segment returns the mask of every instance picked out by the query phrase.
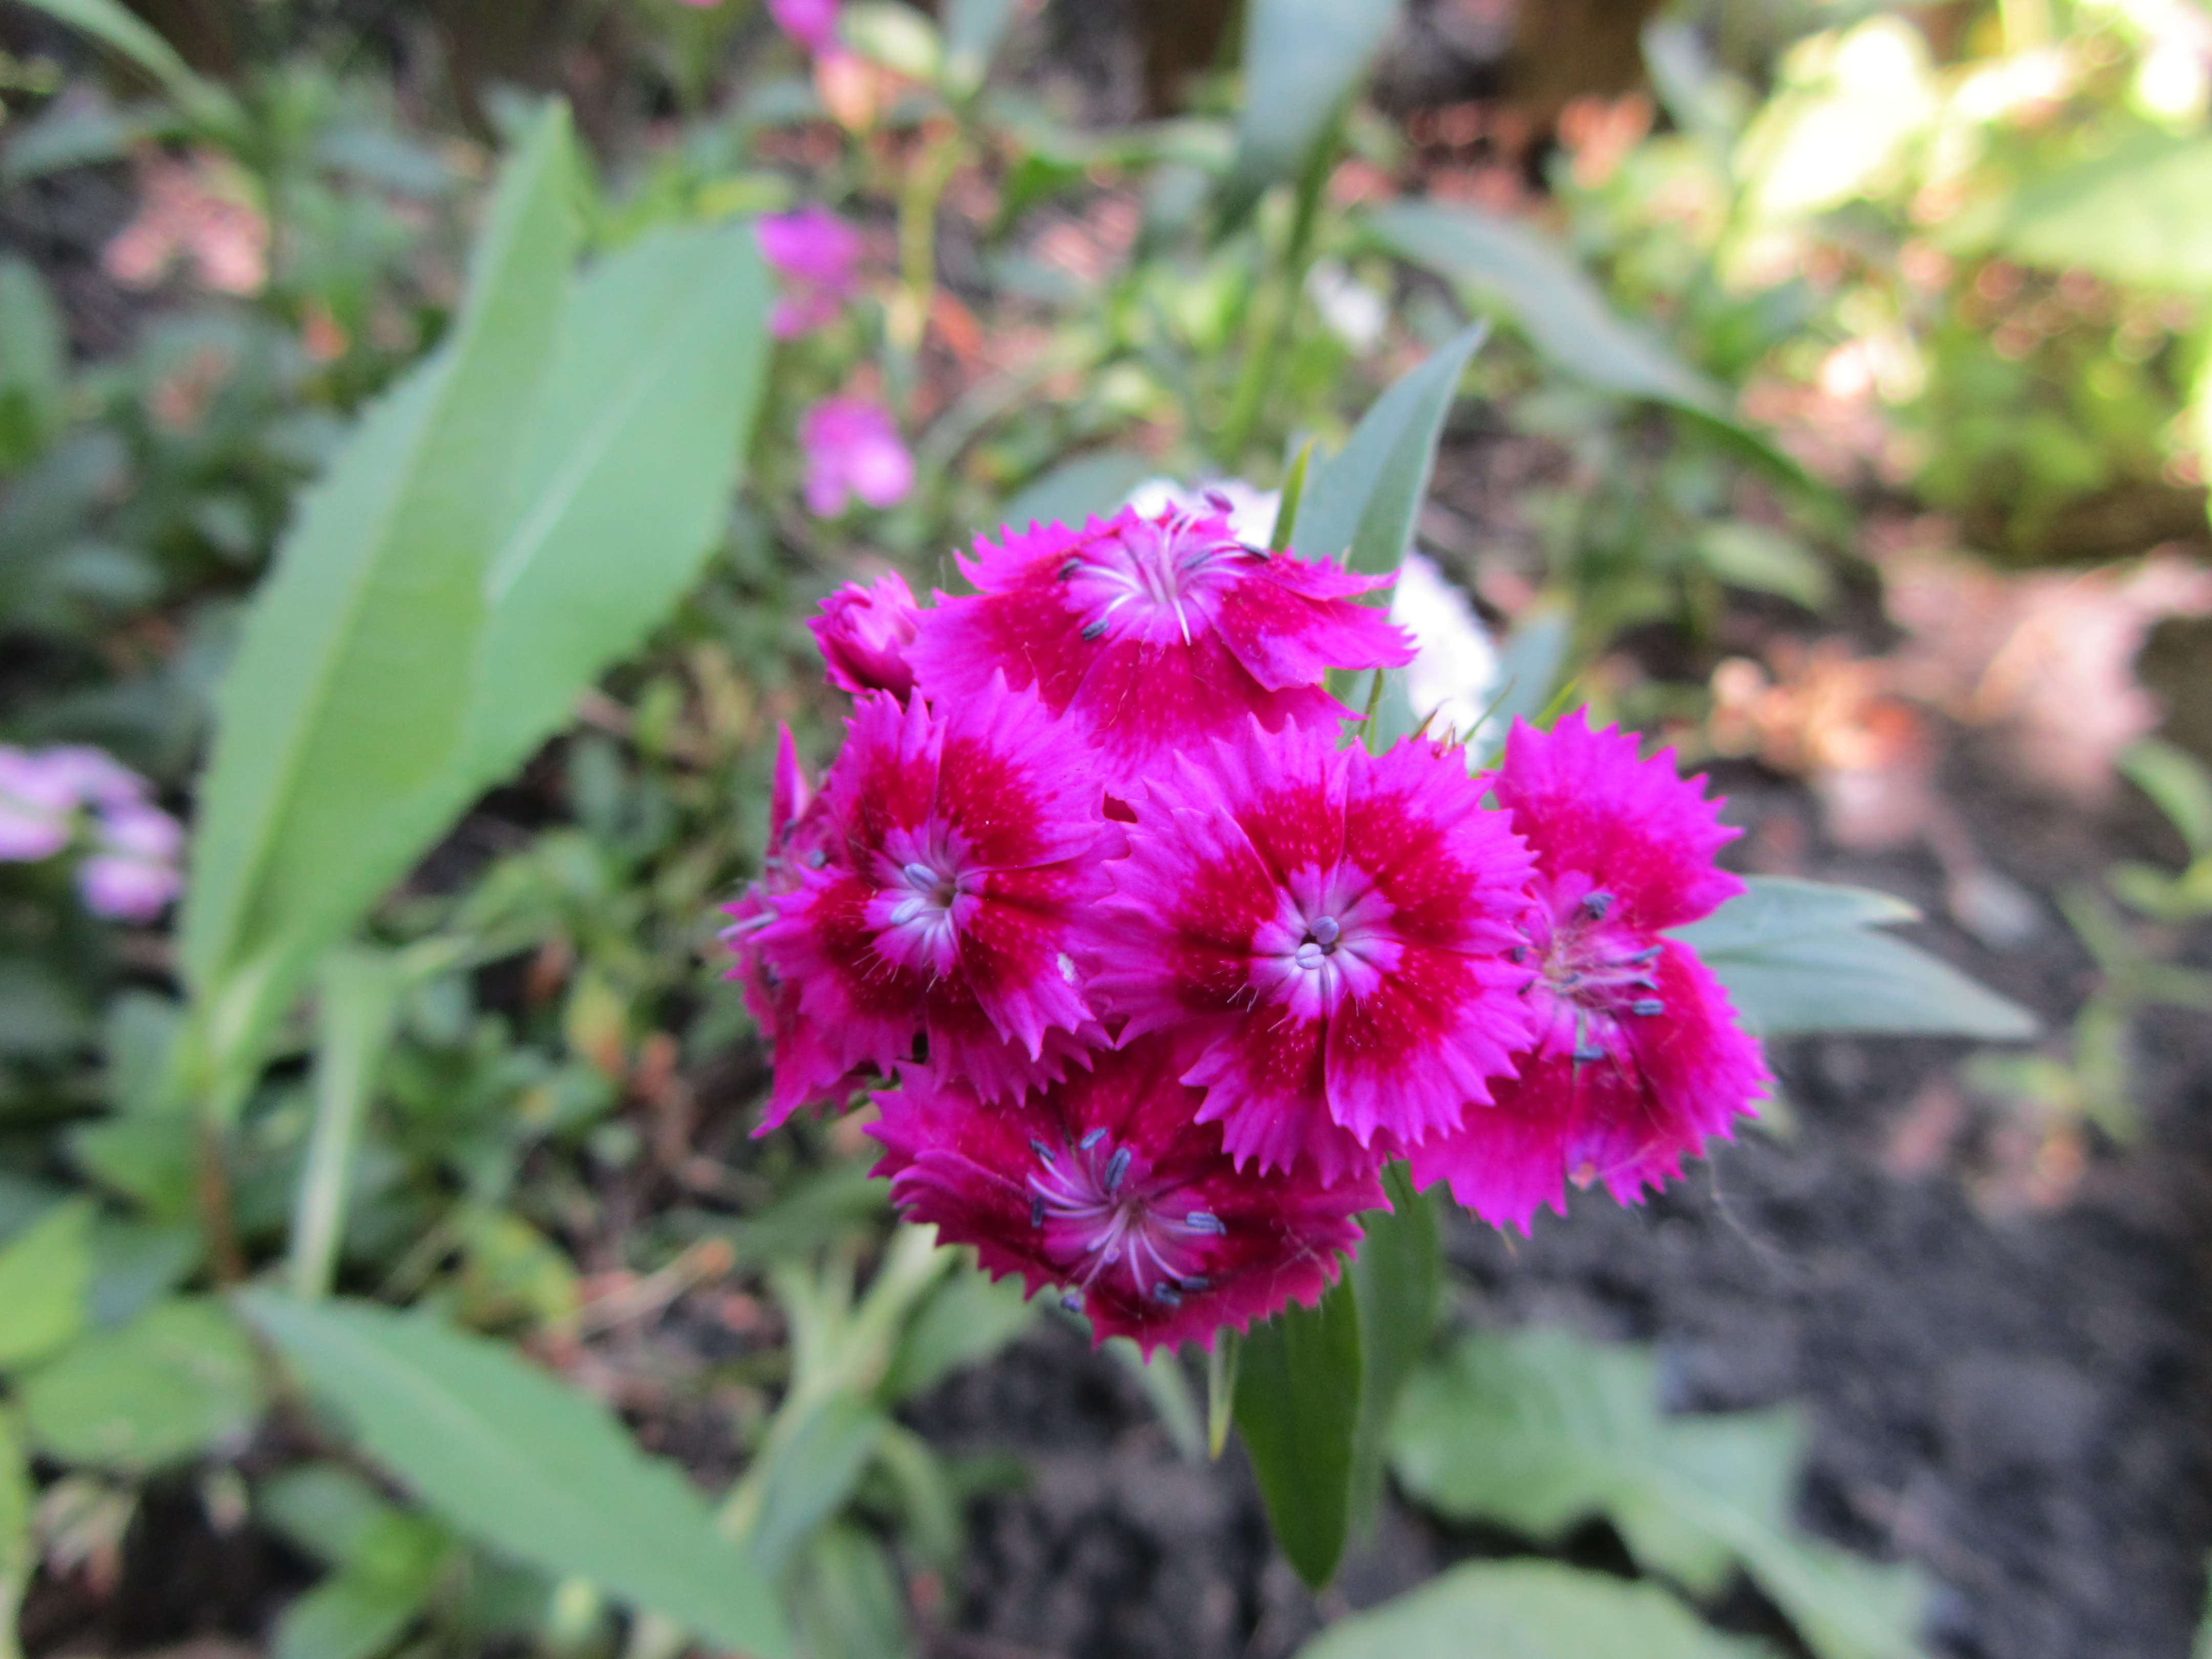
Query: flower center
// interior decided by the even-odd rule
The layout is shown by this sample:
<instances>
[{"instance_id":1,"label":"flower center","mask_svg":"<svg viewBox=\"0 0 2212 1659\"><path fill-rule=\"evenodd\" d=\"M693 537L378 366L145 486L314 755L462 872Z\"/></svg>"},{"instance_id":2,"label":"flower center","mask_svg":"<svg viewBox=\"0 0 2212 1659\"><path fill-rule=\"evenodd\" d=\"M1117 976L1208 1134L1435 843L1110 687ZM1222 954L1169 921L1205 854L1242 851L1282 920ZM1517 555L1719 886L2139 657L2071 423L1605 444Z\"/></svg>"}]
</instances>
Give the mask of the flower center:
<instances>
[{"instance_id":1,"label":"flower center","mask_svg":"<svg viewBox=\"0 0 2212 1659\"><path fill-rule=\"evenodd\" d=\"M1211 1241L1224 1233L1224 1224L1173 1182L1154 1177L1149 1161L1128 1146L1116 1146L1103 1128L1092 1128L1076 1144L1053 1148L1036 1139L1030 1145L1041 1167L1028 1176L1032 1226L1043 1231L1043 1255L1064 1273L1069 1286L1064 1303L1074 1310L1103 1274L1121 1273L1136 1297L1175 1307L1186 1292L1209 1289L1211 1282L1201 1272Z\"/></svg>"},{"instance_id":2,"label":"flower center","mask_svg":"<svg viewBox=\"0 0 2212 1659\"><path fill-rule=\"evenodd\" d=\"M959 927L980 902L971 895L975 879L953 856L926 852L902 863L892 863L899 855L894 851L878 878L884 884L870 906L869 921L878 931L877 950L886 958L933 975L950 971L957 961Z\"/></svg>"},{"instance_id":3,"label":"flower center","mask_svg":"<svg viewBox=\"0 0 2212 1659\"><path fill-rule=\"evenodd\" d=\"M1400 960L1401 946L1389 923L1394 908L1359 870L1341 865L1326 872L1310 866L1291 872L1279 893L1277 917L1256 929L1252 945L1255 987L1285 1005L1291 1018L1306 1020L1327 1018L1346 997L1358 998L1375 989Z\"/></svg>"},{"instance_id":4,"label":"flower center","mask_svg":"<svg viewBox=\"0 0 2212 1659\"><path fill-rule=\"evenodd\" d=\"M1595 889L1551 910L1549 939L1540 943L1537 978L1530 983L1548 992L1562 1014L1571 1019L1572 1055L1578 1062L1604 1060L1625 1017L1649 1018L1666 1012L1652 970L1663 949L1638 931L1607 921L1616 899L1610 892Z\"/></svg>"},{"instance_id":5,"label":"flower center","mask_svg":"<svg viewBox=\"0 0 2212 1659\"><path fill-rule=\"evenodd\" d=\"M1234 565L1256 556L1229 533L1223 520L1171 511L1156 519L1141 519L1112 534L1088 542L1062 564L1059 574L1085 618L1083 637L1093 641L1108 633L1162 642L1179 638L1186 646L1210 621L1205 598L1210 590L1228 585Z\"/></svg>"}]
</instances>

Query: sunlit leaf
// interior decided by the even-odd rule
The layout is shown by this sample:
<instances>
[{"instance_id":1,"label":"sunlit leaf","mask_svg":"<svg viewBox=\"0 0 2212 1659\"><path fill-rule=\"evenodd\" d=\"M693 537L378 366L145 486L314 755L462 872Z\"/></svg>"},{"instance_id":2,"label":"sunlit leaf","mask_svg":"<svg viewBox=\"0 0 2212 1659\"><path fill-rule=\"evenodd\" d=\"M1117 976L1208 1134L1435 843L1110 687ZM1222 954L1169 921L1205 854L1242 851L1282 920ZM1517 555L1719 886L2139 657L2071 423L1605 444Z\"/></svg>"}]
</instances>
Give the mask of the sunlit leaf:
<instances>
[{"instance_id":1,"label":"sunlit leaf","mask_svg":"<svg viewBox=\"0 0 2212 1659\"><path fill-rule=\"evenodd\" d=\"M574 240L568 201L568 125L556 108L544 115L503 175L452 342L372 411L322 483L310 494L254 606L221 696L216 750L203 787L182 939L185 973L201 996L223 998L210 1041L219 1054L251 1047L313 957L342 935L444 825L434 788L465 752L474 665L505 479L554 342Z\"/></svg>"},{"instance_id":2,"label":"sunlit leaf","mask_svg":"<svg viewBox=\"0 0 2212 1659\"><path fill-rule=\"evenodd\" d=\"M1746 891L1704 921L1673 931L1674 936L1693 947L1726 987L1737 1012L1755 1032L1767 1036L1813 1031L1954 1034L1996 1041L2033 1036L2038 1023L2029 1011L1988 989L1916 945L1874 929L1881 924L1916 920L1917 912L1889 896L1787 878L1751 878Z\"/></svg>"},{"instance_id":3,"label":"sunlit leaf","mask_svg":"<svg viewBox=\"0 0 2212 1659\"><path fill-rule=\"evenodd\" d=\"M2130 286L2197 292L2212 289L2212 222L2203 207L2212 198L2212 137L2142 130L2108 150L2022 183L2014 191L1969 213L1953 235L1967 246L1986 245L2021 263L2056 269L2081 269Z\"/></svg>"},{"instance_id":4,"label":"sunlit leaf","mask_svg":"<svg viewBox=\"0 0 2212 1659\"><path fill-rule=\"evenodd\" d=\"M1645 330L1618 316L1592 280L1562 251L1522 222L1470 205L1405 200L1378 210L1368 222L1374 233L1404 258L1433 270L1494 307L1559 369L1601 389L1680 406L1716 418L1728 418L1728 398L1720 387L1692 368Z\"/></svg>"},{"instance_id":5,"label":"sunlit leaf","mask_svg":"<svg viewBox=\"0 0 2212 1659\"><path fill-rule=\"evenodd\" d=\"M1487 325L1479 324L1460 333L1391 386L1364 413L1342 451L1315 468L1304 484L1293 538L1301 556L1346 557L1354 570L1376 574L1395 571L1410 542L1421 504L1426 497L1439 441L1466 365L1487 333Z\"/></svg>"},{"instance_id":6,"label":"sunlit leaf","mask_svg":"<svg viewBox=\"0 0 2212 1659\"><path fill-rule=\"evenodd\" d=\"M788 1641L770 1587L744 1556L720 1536L702 1498L674 1467L644 1457L603 1407L524 1361L507 1346L422 1318L344 1301L309 1305L259 1290L241 1299L250 1316L296 1366L315 1393L341 1407L367 1454L403 1480L431 1508L487 1545L557 1576L583 1577L722 1644L771 1656L787 1650Z\"/></svg>"},{"instance_id":7,"label":"sunlit leaf","mask_svg":"<svg viewBox=\"0 0 2212 1659\"><path fill-rule=\"evenodd\" d=\"M1711 1631L1663 1589L1547 1561L1467 1562L1402 1597L1337 1622L1300 1650L1297 1659L1771 1659L1771 1650L1759 1643Z\"/></svg>"},{"instance_id":8,"label":"sunlit leaf","mask_svg":"<svg viewBox=\"0 0 2212 1659\"><path fill-rule=\"evenodd\" d=\"M1668 1419L1658 1411L1656 1367L1644 1351L1588 1344L1561 1331L1539 1328L1512 1334L1471 1333L1448 1358L1423 1370L1408 1387L1391 1442L1398 1479L1425 1502L1455 1518L1494 1522L1547 1540L1595 1516L1609 1519L1640 1563L1704 1594L1719 1589L1734 1564L1741 1563L1823 1659L1909 1659L1925 1589L1911 1571L1870 1564L1798 1534L1789 1518L1803 1439L1795 1415L1784 1411Z\"/></svg>"},{"instance_id":9,"label":"sunlit leaf","mask_svg":"<svg viewBox=\"0 0 2212 1659\"><path fill-rule=\"evenodd\" d=\"M1292 1304L1242 1338L1235 1393L1235 1422L1249 1456L1277 1542L1304 1582L1317 1589L1332 1578L1346 1540L1350 1510L1350 1486L1361 1383L1360 1323L1349 1279L1340 1280L1313 1310Z\"/></svg>"}]
</instances>

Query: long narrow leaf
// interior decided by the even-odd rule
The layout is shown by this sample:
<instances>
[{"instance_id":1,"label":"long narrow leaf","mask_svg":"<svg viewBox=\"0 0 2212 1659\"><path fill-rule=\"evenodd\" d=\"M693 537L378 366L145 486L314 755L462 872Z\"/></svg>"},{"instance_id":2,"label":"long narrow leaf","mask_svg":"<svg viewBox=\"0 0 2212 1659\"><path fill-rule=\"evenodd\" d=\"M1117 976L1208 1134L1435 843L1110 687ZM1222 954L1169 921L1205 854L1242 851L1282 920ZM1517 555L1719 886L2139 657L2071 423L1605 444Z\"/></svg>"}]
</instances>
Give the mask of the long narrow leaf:
<instances>
[{"instance_id":1,"label":"long narrow leaf","mask_svg":"<svg viewBox=\"0 0 2212 1659\"><path fill-rule=\"evenodd\" d=\"M1352 568L1372 574L1395 571L1405 554L1433 471L1437 445L1466 364L1487 335L1486 323L1463 331L1389 388L1365 412L1342 451L1321 465L1304 485L1293 542L1304 556L1348 556Z\"/></svg>"},{"instance_id":2,"label":"long narrow leaf","mask_svg":"<svg viewBox=\"0 0 2212 1659\"><path fill-rule=\"evenodd\" d=\"M704 1501L674 1468L644 1457L604 1409L493 1341L361 1303L305 1304L259 1290L240 1298L246 1311L321 1395L341 1407L369 1455L403 1479L433 1510L493 1547L559 1576L583 1577L724 1645L774 1659L789 1643L770 1585L744 1554L721 1536Z\"/></svg>"},{"instance_id":3,"label":"long narrow leaf","mask_svg":"<svg viewBox=\"0 0 2212 1659\"><path fill-rule=\"evenodd\" d=\"M1238 123L1237 149L1224 191L1224 216L1239 219L1270 185L1301 173L1395 26L1400 9L1395 0L1247 0L1244 37L1244 100Z\"/></svg>"},{"instance_id":4,"label":"long narrow leaf","mask_svg":"<svg viewBox=\"0 0 2212 1659\"><path fill-rule=\"evenodd\" d=\"M503 482L555 337L572 253L566 116L548 112L503 176L453 341L374 413L307 505L254 608L220 698L216 750L205 782L183 936L185 971L201 997L221 996L217 1051L247 1049L314 956L342 935L443 824L425 820L425 787L451 771L462 754Z\"/></svg>"},{"instance_id":5,"label":"long narrow leaf","mask_svg":"<svg viewBox=\"0 0 2212 1659\"><path fill-rule=\"evenodd\" d=\"M1304 1580L1316 1589L1329 1582L1342 1553L1348 1530L1351 1477L1361 1382L1360 1326L1352 1285L1348 1279L1340 1280L1313 1310L1292 1303L1267 1322L1252 1328L1241 1342L1235 1390L1235 1422L1247 1448L1278 1544Z\"/></svg>"}]
</instances>

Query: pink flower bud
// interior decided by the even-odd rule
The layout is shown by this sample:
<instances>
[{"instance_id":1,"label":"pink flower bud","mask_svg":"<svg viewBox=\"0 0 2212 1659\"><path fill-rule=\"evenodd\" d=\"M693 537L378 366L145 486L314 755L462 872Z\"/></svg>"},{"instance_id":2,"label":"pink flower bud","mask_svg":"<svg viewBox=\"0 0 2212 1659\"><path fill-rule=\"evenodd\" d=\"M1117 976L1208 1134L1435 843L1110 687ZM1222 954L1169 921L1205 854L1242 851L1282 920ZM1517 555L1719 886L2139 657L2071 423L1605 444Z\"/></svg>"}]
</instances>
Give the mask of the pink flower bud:
<instances>
[{"instance_id":1,"label":"pink flower bud","mask_svg":"<svg viewBox=\"0 0 2212 1659\"><path fill-rule=\"evenodd\" d=\"M820 614L809 623L823 653L830 684L854 694L883 690L905 702L913 687L914 674L904 653L918 631L920 615L912 591L899 573L890 572L869 588L849 583L824 599Z\"/></svg>"},{"instance_id":2,"label":"pink flower bud","mask_svg":"<svg viewBox=\"0 0 2212 1659\"><path fill-rule=\"evenodd\" d=\"M832 321L839 306L859 291L858 265L866 247L860 231L817 204L789 214L763 216L756 224L756 236L763 256L789 284L771 316L771 330L780 338L793 338Z\"/></svg>"},{"instance_id":3,"label":"pink flower bud","mask_svg":"<svg viewBox=\"0 0 2212 1659\"><path fill-rule=\"evenodd\" d=\"M842 50L839 36L839 0L769 0L768 9L773 20L785 33L810 52L818 57L836 56Z\"/></svg>"}]
</instances>

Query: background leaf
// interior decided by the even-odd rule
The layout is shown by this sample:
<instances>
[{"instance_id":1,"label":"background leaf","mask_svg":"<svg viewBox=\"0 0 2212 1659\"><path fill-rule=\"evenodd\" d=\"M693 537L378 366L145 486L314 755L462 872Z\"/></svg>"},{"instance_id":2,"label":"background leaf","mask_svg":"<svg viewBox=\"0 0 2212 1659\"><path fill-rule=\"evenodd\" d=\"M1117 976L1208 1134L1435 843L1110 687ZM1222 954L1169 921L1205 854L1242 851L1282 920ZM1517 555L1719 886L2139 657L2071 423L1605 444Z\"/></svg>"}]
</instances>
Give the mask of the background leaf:
<instances>
[{"instance_id":1,"label":"background leaf","mask_svg":"<svg viewBox=\"0 0 2212 1659\"><path fill-rule=\"evenodd\" d=\"M14 1412L0 1407L0 1659L17 1659L21 1653L18 1629L21 1600L38 1564L39 1552L32 1525L35 1495L21 1429Z\"/></svg>"},{"instance_id":2,"label":"background leaf","mask_svg":"<svg viewBox=\"0 0 2212 1659\"><path fill-rule=\"evenodd\" d=\"M1772 1652L1765 1644L1710 1631L1664 1589L1549 1561L1465 1563L1407 1595L1337 1623L1300 1650L1298 1659L1758 1659Z\"/></svg>"},{"instance_id":3,"label":"background leaf","mask_svg":"<svg viewBox=\"0 0 2212 1659\"><path fill-rule=\"evenodd\" d=\"M1086 453L1053 467L1028 484L1001 508L1000 524L1016 530L1024 530L1032 523L1054 522L1079 526L1090 514L1109 515L1123 503L1138 485L1158 475L1159 464L1155 459L1133 451L1104 450Z\"/></svg>"},{"instance_id":4,"label":"background leaf","mask_svg":"<svg viewBox=\"0 0 2212 1659\"><path fill-rule=\"evenodd\" d=\"M1361 1384L1360 1326L1352 1285L1346 1278L1329 1289L1314 1310L1292 1303L1270 1321L1253 1327L1243 1338L1235 1394L1235 1421L1250 1458L1277 1542L1305 1583L1317 1589L1328 1582L1341 1555L1347 1534L1352 1458Z\"/></svg>"},{"instance_id":5,"label":"background leaf","mask_svg":"<svg viewBox=\"0 0 2212 1659\"><path fill-rule=\"evenodd\" d=\"M2033 1014L1909 943L1872 929L1880 923L1916 921L1918 913L1891 896L1787 878L1747 878L1747 890L1703 921L1674 931L1673 936L1694 948L1727 988L1739 1015L1755 1030L1768 1036L1814 1030L1948 1034L2005 1041L2032 1036L2039 1027Z\"/></svg>"},{"instance_id":6,"label":"background leaf","mask_svg":"<svg viewBox=\"0 0 2212 1659\"><path fill-rule=\"evenodd\" d=\"M241 1298L247 1312L320 1395L342 1407L368 1454L394 1472L435 1510L489 1545L556 1575L582 1577L722 1644L773 1656L787 1650L787 1639L769 1586L750 1563L720 1535L702 1499L673 1467L644 1457L601 1407L520 1359L503 1345L368 1305L338 1302L309 1306L264 1291Z\"/></svg>"},{"instance_id":7,"label":"background leaf","mask_svg":"<svg viewBox=\"0 0 2212 1659\"><path fill-rule=\"evenodd\" d=\"M1375 234L1402 256L1497 305L1542 355L1568 374L1604 390L1659 401L1722 419L1728 418L1728 398L1719 386L1689 367L1654 336L1617 315L1591 278L1559 248L1522 223L1468 205L1403 200L1378 210L1368 222Z\"/></svg>"},{"instance_id":8,"label":"background leaf","mask_svg":"<svg viewBox=\"0 0 2212 1659\"><path fill-rule=\"evenodd\" d=\"M221 123L235 121L238 112L228 94L194 73L167 40L118 0L24 0L27 4L94 38L161 84L182 109L198 121Z\"/></svg>"},{"instance_id":9,"label":"background leaf","mask_svg":"<svg viewBox=\"0 0 2212 1659\"><path fill-rule=\"evenodd\" d=\"M1796 1534L1789 1519L1802 1437L1795 1414L1785 1411L1668 1419L1658 1413L1655 1365L1645 1352L1587 1344L1561 1331L1536 1329L1510 1334L1469 1334L1448 1358L1421 1370L1409 1387L1391 1440L1395 1470L1406 1488L1450 1517L1498 1522L1547 1541L1596 1515L1611 1521L1639 1563L1704 1594L1717 1591L1740 1561L1823 1659L1905 1659L1919 1652L1913 1637L1925 1592L1910 1570L1880 1567Z\"/></svg>"},{"instance_id":10,"label":"background leaf","mask_svg":"<svg viewBox=\"0 0 2212 1659\"><path fill-rule=\"evenodd\" d=\"M249 1341L220 1303L178 1298L156 1304L124 1327L90 1334L21 1382L20 1400L29 1433L42 1451L69 1462L143 1474L233 1440L242 1440L259 1415L261 1403L258 1364Z\"/></svg>"},{"instance_id":11,"label":"background leaf","mask_svg":"<svg viewBox=\"0 0 2212 1659\"><path fill-rule=\"evenodd\" d=\"M453 340L370 414L325 481L309 496L249 617L238 655L222 688L215 753L204 784L182 940L186 975L204 997L242 979L216 1046L250 1046L253 1028L280 1006L307 961L344 933L443 824L425 819L424 787L449 773L463 750L499 501L487 481L505 477L553 343L572 252L566 117L549 110L503 173Z\"/></svg>"},{"instance_id":12,"label":"background leaf","mask_svg":"<svg viewBox=\"0 0 2212 1659\"><path fill-rule=\"evenodd\" d=\"M1351 568L1368 574L1392 573L1402 560L1431 480L1437 445L1467 363L1488 333L1486 323L1463 331L1391 386L1364 413L1342 451L1319 466L1304 484L1292 539L1301 556L1347 556Z\"/></svg>"},{"instance_id":13,"label":"background leaf","mask_svg":"<svg viewBox=\"0 0 2212 1659\"><path fill-rule=\"evenodd\" d=\"M476 793L508 774L571 713L576 696L661 619L694 582L717 540L758 402L766 365L771 288L749 222L722 228L649 234L588 274L562 322L556 355L530 408L486 580L488 630L470 711L467 760L439 801L443 817L458 812Z\"/></svg>"},{"instance_id":14,"label":"background leaf","mask_svg":"<svg viewBox=\"0 0 2212 1659\"><path fill-rule=\"evenodd\" d=\"M1240 219L1270 185L1301 174L1397 24L1397 0L1246 0L1243 41L1243 99L1239 115L1237 149L1224 191L1224 217Z\"/></svg>"},{"instance_id":15,"label":"background leaf","mask_svg":"<svg viewBox=\"0 0 2212 1659\"><path fill-rule=\"evenodd\" d=\"M38 455L58 434L66 416L67 369L61 319L38 271L29 263L11 256L0 258L0 470L17 466Z\"/></svg>"},{"instance_id":16,"label":"background leaf","mask_svg":"<svg viewBox=\"0 0 2212 1659\"><path fill-rule=\"evenodd\" d=\"M87 1295L94 1267L91 1236L94 1206L88 1200L61 1204L9 1243L0 1253L0 1370L11 1370L43 1358L64 1346L77 1334L85 1322Z\"/></svg>"},{"instance_id":17,"label":"background leaf","mask_svg":"<svg viewBox=\"0 0 2212 1659\"><path fill-rule=\"evenodd\" d=\"M2212 197L2212 137L2149 130L2136 132L2105 153L2033 179L1957 228L1954 239L1966 244L1991 243L2008 258L2048 269L2082 269L2116 283L2196 293L2212 289L2212 219L2203 206Z\"/></svg>"}]
</instances>

